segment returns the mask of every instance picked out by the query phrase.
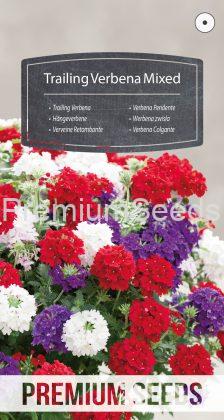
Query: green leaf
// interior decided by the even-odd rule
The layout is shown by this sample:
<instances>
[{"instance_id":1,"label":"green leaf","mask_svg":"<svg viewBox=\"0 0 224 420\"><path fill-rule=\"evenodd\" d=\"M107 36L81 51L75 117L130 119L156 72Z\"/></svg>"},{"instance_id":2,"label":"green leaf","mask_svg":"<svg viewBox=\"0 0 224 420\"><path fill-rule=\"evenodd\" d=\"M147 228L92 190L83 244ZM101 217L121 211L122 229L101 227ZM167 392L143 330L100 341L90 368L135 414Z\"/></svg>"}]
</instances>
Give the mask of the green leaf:
<instances>
[{"instance_id":1,"label":"green leaf","mask_svg":"<svg viewBox=\"0 0 224 420\"><path fill-rule=\"evenodd\" d=\"M98 362L106 362L107 360L107 356L105 352L100 351L100 353L99 351L96 355L92 356L92 360L94 360Z\"/></svg>"},{"instance_id":2,"label":"green leaf","mask_svg":"<svg viewBox=\"0 0 224 420\"><path fill-rule=\"evenodd\" d=\"M8 420L11 419L9 418L14 419L14 417L10 417L10 415L6 414L0 413L0 419L3 420Z\"/></svg>"},{"instance_id":3,"label":"green leaf","mask_svg":"<svg viewBox=\"0 0 224 420\"><path fill-rule=\"evenodd\" d=\"M37 272L37 276L41 278L39 279L45 279L49 280L50 276L49 275L49 268L48 266L44 264L40 264L38 267Z\"/></svg>"},{"instance_id":4,"label":"green leaf","mask_svg":"<svg viewBox=\"0 0 224 420\"><path fill-rule=\"evenodd\" d=\"M30 413L31 419L34 420L38 420L38 415L35 413Z\"/></svg>"},{"instance_id":5,"label":"green leaf","mask_svg":"<svg viewBox=\"0 0 224 420\"><path fill-rule=\"evenodd\" d=\"M79 290L76 292L76 296L73 302L73 305L75 309L79 309L79 310L83 308L84 306L84 299L83 294L81 290Z\"/></svg>"},{"instance_id":6,"label":"green leaf","mask_svg":"<svg viewBox=\"0 0 224 420\"><path fill-rule=\"evenodd\" d=\"M121 327L121 323L114 317L109 313L108 314L105 310L105 312L101 310L102 315L103 315L107 322L108 322L109 326L110 327L116 331L120 331Z\"/></svg>"},{"instance_id":7,"label":"green leaf","mask_svg":"<svg viewBox=\"0 0 224 420\"><path fill-rule=\"evenodd\" d=\"M61 413L42 413L41 420L65 420L69 418L68 415L69 414Z\"/></svg>"},{"instance_id":8,"label":"green leaf","mask_svg":"<svg viewBox=\"0 0 224 420\"><path fill-rule=\"evenodd\" d=\"M133 419L134 417L134 419L143 420L152 420L154 417L154 413L134 413Z\"/></svg>"}]
</instances>

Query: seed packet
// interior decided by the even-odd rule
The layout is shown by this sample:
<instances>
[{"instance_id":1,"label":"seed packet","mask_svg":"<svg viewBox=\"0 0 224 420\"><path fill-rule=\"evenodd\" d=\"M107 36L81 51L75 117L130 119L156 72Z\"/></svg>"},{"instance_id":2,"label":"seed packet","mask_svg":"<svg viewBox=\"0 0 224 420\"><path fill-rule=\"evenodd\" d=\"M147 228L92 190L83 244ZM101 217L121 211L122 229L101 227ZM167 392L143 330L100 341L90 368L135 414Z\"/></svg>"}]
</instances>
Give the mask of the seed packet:
<instances>
[{"instance_id":1,"label":"seed packet","mask_svg":"<svg viewBox=\"0 0 224 420\"><path fill-rule=\"evenodd\" d=\"M38 11L25 1L18 13L20 29L9 14L8 4L3 6L2 39L12 46L17 33L19 41L17 55L0 44L2 81L8 71L9 87L3 83L0 104L0 381L0 420L29 418L36 419L159 419L162 413L172 413L177 420L204 412L209 420L214 412L221 416L223 411L224 313L224 262L221 118L222 100L220 4L216 10L203 10L191 2L181 6L174 1L161 7L151 2L116 4L117 10L106 2L92 2L86 6L77 1L66 4L60 12L56 5L38 5ZM95 13L93 3L101 3L102 34ZM13 102L13 94L21 98L21 110ZM8 70L8 61L14 62L15 71ZM79 35L80 44L73 41ZM21 92L19 85L21 63ZM6 101L9 89L10 104Z\"/></svg>"}]
</instances>

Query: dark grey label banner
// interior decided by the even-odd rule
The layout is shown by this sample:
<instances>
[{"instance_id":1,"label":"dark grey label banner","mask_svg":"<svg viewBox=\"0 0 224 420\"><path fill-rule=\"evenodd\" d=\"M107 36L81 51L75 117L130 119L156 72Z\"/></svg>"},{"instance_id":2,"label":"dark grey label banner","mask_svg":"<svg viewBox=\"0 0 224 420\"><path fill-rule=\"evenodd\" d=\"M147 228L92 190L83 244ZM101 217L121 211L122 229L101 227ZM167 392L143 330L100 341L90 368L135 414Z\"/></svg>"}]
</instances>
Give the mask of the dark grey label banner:
<instances>
[{"instance_id":1,"label":"dark grey label banner","mask_svg":"<svg viewBox=\"0 0 224 420\"><path fill-rule=\"evenodd\" d=\"M141 152L199 146L203 141L203 62L198 59L165 55L122 53L88 53L34 58L22 60L22 141L24 145L43 148L98 152Z\"/></svg>"}]
</instances>

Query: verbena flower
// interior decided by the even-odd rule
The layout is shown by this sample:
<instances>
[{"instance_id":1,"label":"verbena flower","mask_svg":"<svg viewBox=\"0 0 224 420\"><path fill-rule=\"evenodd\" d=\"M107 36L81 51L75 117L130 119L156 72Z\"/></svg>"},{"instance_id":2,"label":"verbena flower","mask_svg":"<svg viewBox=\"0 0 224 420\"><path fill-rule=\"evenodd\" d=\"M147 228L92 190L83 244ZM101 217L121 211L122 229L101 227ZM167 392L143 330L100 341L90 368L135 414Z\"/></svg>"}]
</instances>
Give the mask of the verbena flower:
<instances>
[{"instance_id":1,"label":"verbena flower","mask_svg":"<svg viewBox=\"0 0 224 420\"><path fill-rule=\"evenodd\" d=\"M35 243L38 238L38 233L34 225L38 220L37 216L35 216L27 207L17 206L15 208L15 219L12 227L5 235L1 235L1 243L5 243L8 247L18 242L31 242Z\"/></svg>"},{"instance_id":2,"label":"verbena flower","mask_svg":"<svg viewBox=\"0 0 224 420\"><path fill-rule=\"evenodd\" d=\"M8 287L13 284L23 287L23 285L21 281L19 271L13 267L13 265L2 260L0 260L0 284L1 286Z\"/></svg>"},{"instance_id":3,"label":"verbena flower","mask_svg":"<svg viewBox=\"0 0 224 420\"><path fill-rule=\"evenodd\" d=\"M38 314L34 320L34 324L32 333L33 337L32 345L42 345L44 349L48 352L52 351L65 352L66 348L62 340L62 335L63 327L65 323L71 316L72 312L65 307L60 305L55 304L44 309L40 314Z\"/></svg>"},{"instance_id":4,"label":"verbena flower","mask_svg":"<svg viewBox=\"0 0 224 420\"><path fill-rule=\"evenodd\" d=\"M104 289L120 290L127 290L129 287L130 281L135 274L135 270L136 268L134 259L132 254L128 251L121 245L113 245L111 246L107 245L99 250L96 255L90 270L91 273L99 279L99 283L100 287Z\"/></svg>"},{"instance_id":5,"label":"verbena flower","mask_svg":"<svg viewBox=\"0 0 224 420\"><path fill-rule=\"evenodd\" d=\"M139 233L128 235L122 239L122 243L126 246L127 249L133 252L136 258L146 258L152 254L156 254L166 259L174 265L178 267L182 261L187 259L193 248L198 242L199 236L196 225L193 225L186 217L182 220L173 220L170 214L171 203L167 207L167 214L166 219L162 221L156 220L153 216L151 207L149 208L150 212L146 227L142 229Z\"/></svg>"},{"instance_id":6,"label":"verbena flower","mask_svg":"<svg viewBox=\"0 0 224 420\"><path fill-rule=\"evenodd\" d=\"M84 254L83 241L74 234L74 232L66 227L64 227L56 231L52 229L47 230L44 238L40 240L38 244L40 247L40 260L46 264L49 264L52 268L59 264L64 263L72 264L73 263L80 263L80 258L81 254Z\"/></svg>"},{"instance_id":7,"label":"verbena flower","mask_svg":"<svg viewBox=\"0 0 224 420\"><path fill-rule=\"evenodd\" d=\"M7 355L2 352L0 352L0 375L20 375L21 373L19 369L19 362L13 358Z\"/></svg>"},{"instance_id":8,"label":"verbena flower","mask_svg":"<svg viewBox=\"0 0 224 420\"><path fill-rule=\"evenodd\" d=\"M152 350L147 342L142 340L138 340L134 335L130 338L125 338L124 340L115 342L110 348L109 355L109 367L115 374L120 375L147 375L152 373L154 366L156 362L155 357Z\"/></svg>"},{"instance_id":9,"label":"verbena flower","mask_svg":"<svg viewBox=\"0 0 224 420\"><path fill-rule=\"evenodd\" d=\"M182 344L177 347L176 353L170 357L169 362L173 375L209 375L213 374L213 369L209 352L200 344L196 344L192 346L184 345L186 344Z\"/></svg>"},{"instance_id":10,"label":"verbena flower","mask_svg":"<svg viewBox=\"0 0 224 420\"><path fill-rule=\"evenodd\" d=\"M30 327L30 323L32 319L36 313L36 305L34 296L30 295L28 291L16 285L11 285L7 288L3 287L5 286L0 286L0 331L5 335L10 335L14 331L21 332L28 331Z\"/></svg>"},{"instance_id":11,"label":"verbena flower","mask_svg":"<svg viewBox=\"0 0 224 420\"><path fill-rule=\"evenodd\" d=\"M42 366L36 369L33 373L33 375L74 375L75 373L72 369L63 363L62 363L58 360L54 360L54 362L52 363L48 363L46 360L42 365Z\"/></svg>"},{"instance_id":12,"label":"verbena flower","mask_svg":"<svg viewBox=\"0 0 224 420\"><path fill-rule=\"evenodd\" d=\"M19 176L22 174L30 175L34 176L38 178L42 177L44 174L49 173L53 175L57 174L59 171L58 167L52 159L50 153L46 152L41 154L35 153L30 153L28 154L24 153L14 165L12 170L15 175Z\"/></svg>"},{"instance_id":13,"label":"verbena flower","mask_svg":"<svg viewBox=\"0 0 224 420\"><path fill-rule=\"evenodd\" d=\"M107 323L99 311L95 310L85 311L74 314L71 317L65 324L63 328L63 332L62 339L66 346L67 350L71 351L74 356L94 356L100 351L105 349L108 339L110 335Z\"/></svg>"},{"instance_id":14,"label":"verbena flower","mask_svg":"<svg viewBox=\"0 0 224 420\"><path fill-rule=\"evenodd\" d=\"M85 268L80 265L76 264L65 264L61 266L59 264L52 269L51 269L49 273L52 278L52 283L61 286L64 291L68 292L74 289L81 288L85 287L86 283L86 279L87 279L89 274L88 272Z\"/></svg>"},{"instance_id":15,"label":"verbena flower","mask_svg":"<svg viewBox=\"0 0 224 420\"><path fill-rule=\"evenodd\" d=\"M94 223L82 222L77 225L77 229L74 231L75 235L83 241L84 245L84 254L81 258L81 263L85 266L91 265L95 256L99 249L107 245L112 245L112 237L113 233L111 228L107 224L103 223Z\"/></svg>"},{"instance_id":16,"label":"verbena flower","mask_svg":"<svg viewBox=\"0 0 224 420\"><path fill-rule=\"evenodd\" d=\"M193 332L197 335L201 335L205 334L216 335L220 330L224 328L224 296L217 291L208 287L199 288L189 295L188 300L184 307L193 306L197 311L196 315L194 319L196 321L196 325Z\"/></svg>"},{"instance_id":17,"label":"verbena flower","mask_svg":"<svg viewBox=\"0 0 224 420\"><path fill-rule=\"evenodd\" d=\"M219 237L214 235L211 230L206 229L203 234L202 238L199 242L199 247L197 250L199 254L199 257L202 261L204 265L204 270L205 272L211 280L216 282L221 289L224 289L224 241L219 239Z\"/></svg>"},{"instance_id":18,"label":"verbena flower","mask_svg":"<svg viewBox=\"0 0 224 420\"><path fill-rule=\"evenodd\" d=\"M91 172L89 167L93 166L93 155L92 153L82 152L66 152L65 154L61 155L55 159L56 163L61 170L65 167L69 167L74 170L80 172L84 174ZM107 163L107 158L106 154L102 153L94 153L94 160L98 162Z\"/></svg>"}]
</instances>

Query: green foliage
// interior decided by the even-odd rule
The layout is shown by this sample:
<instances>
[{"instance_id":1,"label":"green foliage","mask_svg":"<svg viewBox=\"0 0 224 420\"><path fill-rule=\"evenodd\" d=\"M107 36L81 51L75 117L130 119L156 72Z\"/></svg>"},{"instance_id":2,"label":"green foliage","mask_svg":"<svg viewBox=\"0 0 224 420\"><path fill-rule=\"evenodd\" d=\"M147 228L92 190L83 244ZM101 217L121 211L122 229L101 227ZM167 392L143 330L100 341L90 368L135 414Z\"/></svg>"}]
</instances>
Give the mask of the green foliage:
<instances>
[{"instance_id":1,"label":"green foliage","mask_svg":"<svg viewBox=\"0 0 224 420\"><path fill-rule=\"evenodd\" d=\"M154 417L154 413L134 413L133 420L152 420Z\"/></svg>"},{"instance_id":2,"label":"green foliage","mask_svg":"<svg viewBox=\"0 0 224 420\"><path fill-rule=\"evenodd\" d=\"M70 418L69 414L59 413L42 413L41 418L40 420L68 420Z\"/></svg>"},{"instance_id":3,"label":"green foliage","mask_svg":"<svg viewBox=\"0 0 224 420\"><path fill-rule=\"evenodd\" d=\"M0 413L0 420L70 420L71 416L67 413L54 413L48 412L50 413Z\"/></svg>"}]
</instances>

